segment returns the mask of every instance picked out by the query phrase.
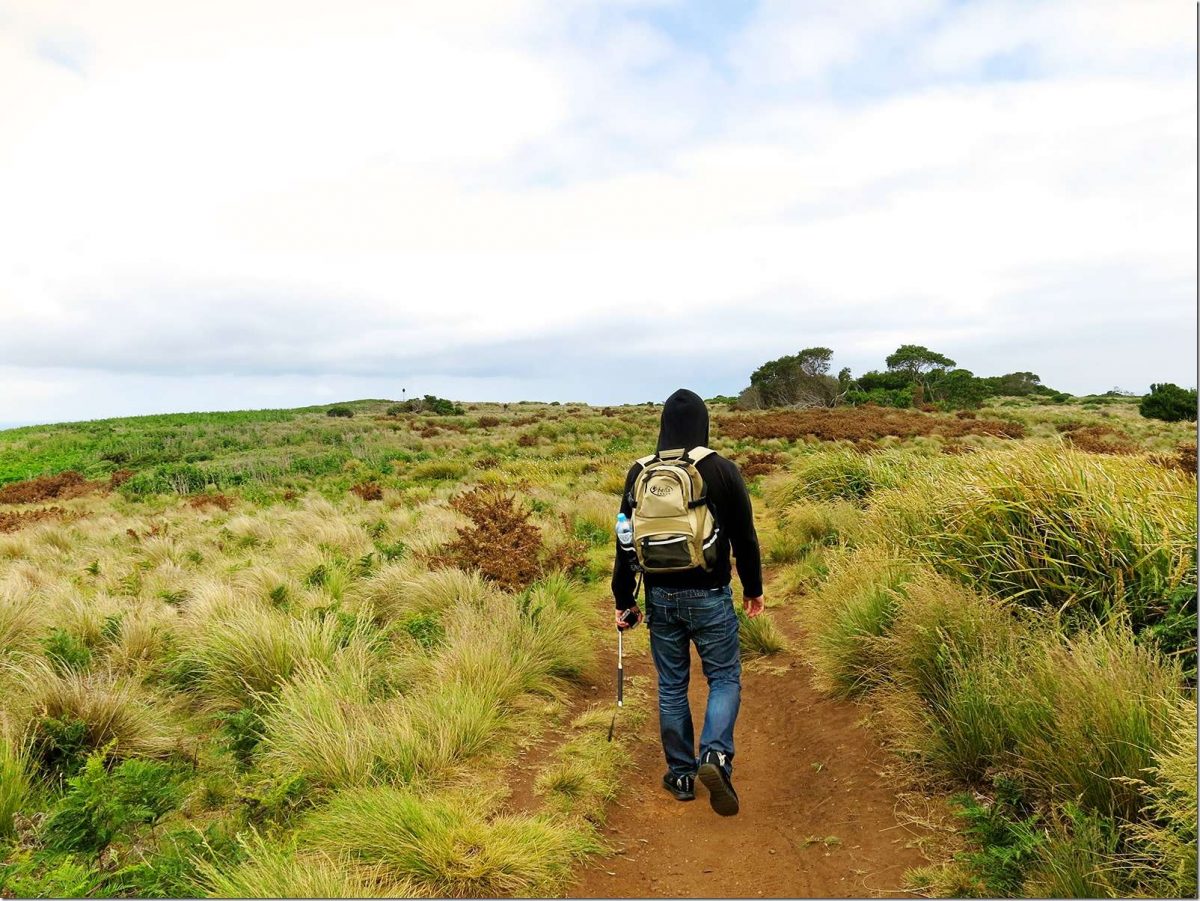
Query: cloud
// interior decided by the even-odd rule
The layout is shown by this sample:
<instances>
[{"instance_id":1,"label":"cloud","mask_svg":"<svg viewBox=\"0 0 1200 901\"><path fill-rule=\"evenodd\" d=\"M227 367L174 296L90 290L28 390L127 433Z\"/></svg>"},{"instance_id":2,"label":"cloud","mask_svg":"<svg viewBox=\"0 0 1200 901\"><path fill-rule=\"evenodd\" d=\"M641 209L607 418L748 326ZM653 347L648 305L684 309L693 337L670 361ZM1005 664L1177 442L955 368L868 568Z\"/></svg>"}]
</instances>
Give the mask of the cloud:
<instances>
[{"instance_id":1,"label":"cloud","mask_svg":"<svg viewBox=\"0 0 1200 901\"><path fill-rule=\"evenodd\" d=\"M173 395L230 407L244 397L316 390L324 379L355 389L414 375L476 393L559 391L612 402L688 381L736 392L759 361L814 343L828 343L855 372L874 366L901 340L934 344L977 372L1035 368L1048 383L1075 391L1194 379L1195 347L1156 352L1156 334L1187 335L1194 329L1195 153L1191 20L1173 4L1052 4L1013 2L763 3L719 29L686 26L704 7L686 3L480 3L474 4L231 4L122 3L126 16L65 3L19 3L0 19L0 197L0 358L11 370L0 396L0 420L72 416L96 403L31 385L118 382L134 404L170 405ZM637 362L650 354L665 359L672 376L658 386ZM1055 355L1047 347L1075 335L1088 341Z\"/></svg>"}]
</instances>

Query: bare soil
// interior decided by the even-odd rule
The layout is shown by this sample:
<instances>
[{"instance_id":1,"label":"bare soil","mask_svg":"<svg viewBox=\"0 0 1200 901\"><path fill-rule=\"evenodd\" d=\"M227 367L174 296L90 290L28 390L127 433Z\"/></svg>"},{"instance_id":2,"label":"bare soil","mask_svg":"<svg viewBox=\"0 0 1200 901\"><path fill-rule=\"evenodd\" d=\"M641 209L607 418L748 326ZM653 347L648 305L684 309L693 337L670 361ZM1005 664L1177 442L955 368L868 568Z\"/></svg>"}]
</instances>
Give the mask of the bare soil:
<instances>
[{"instance_id":1,"label":"bare soil","mask_svg":"<svg viewBox=\"0 0 1200 901\"><path fill-rule=\"evenodd\" d=\"M606 838L620 850L614 856L597 859L579 874L567 897L871 897L908 894L902 889L904 871L927 862L917 845L929 836L898 814L900 785L882 773L889 759L872 734L860 724L866 710L853 703L829 699L813 687L788 610L776 608L772 615L790 639L790 650L744 666L742 704L737 725L734 782L741 801L741 814L726 819L715 814L700 783L695 802L678 802L659 786L665 766L659 742L656 698L649 698L654 710L631 748L634 758L627 789L621 792L605 828ZM707 690L697 658L693 655L690 697L699 736ZM627 673L654 676L652 660L647 654L626 661Z\"/></svg>"}]
</instances>

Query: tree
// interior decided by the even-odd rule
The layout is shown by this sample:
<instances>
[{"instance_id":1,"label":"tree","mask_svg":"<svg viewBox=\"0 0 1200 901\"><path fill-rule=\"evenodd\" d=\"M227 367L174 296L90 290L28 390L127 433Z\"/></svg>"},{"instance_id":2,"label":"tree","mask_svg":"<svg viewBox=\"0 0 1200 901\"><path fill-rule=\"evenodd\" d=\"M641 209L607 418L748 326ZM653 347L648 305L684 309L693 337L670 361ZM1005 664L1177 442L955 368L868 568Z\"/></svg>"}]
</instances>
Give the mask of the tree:
<instances>
[{"instance_id":1,"label":"tree","mask_svg":"<svg viewBox=\"0 0 1200 901\"><path fill-rule=\"evenodd\" d=\"M977 378L969 370L958 368L942 374L934 384L938 397L944 406L959 409L971 409L980 407L990 392L985 380Z\"/></svg>"},{"instance_id":2,"label":"tree","mask_svg":"<svg viewBox=\"0 0 1200 901\"><path fill-rule=\"evenodd\" d=\"M1038 393L1046 393L1050 390L1043 385L1039 376L1031 372L1016 372L988 378L983 380L992 394L999 396L1026 396Z\"/></svg>"},{"instance_id":3,"label":"tree","mask_svg":"<svg viewBox=\"0 0 1200 901\"><path fill-rule=\"evenodd\" d=\"M921 381L922 376L937 369L951 369L957 365L955 361L943 355L930 350L923 346L907 344L899 347L897 351L887 357L885 361L889 370L906 373L912 382Z\"/></svg>"},{"instance_id":4,"label":"tree","mask_svg":"<svg viewBox=\"0 0 1200 901\"><path fill-rule=\"evenodd\" d=\"M764 363L750 377L751 387L757 389L762 406L832 406L839 393L838 381L828 375L832 353L831 348L813 347Z\"/></svg>"},{"instance_id":5,"label":"tree","mask_svg":"<svg viewBox=\"0 0 1200 901\"><path fill-rule=\"evenodd\" d=\"M1170 422L1183 421L1197 421L1197 389L1184 389L1172 383L1151 384L1149 394L1143 397L1139 404L1139 411L1143 417L1153 418Z\"/></svg>"},{"instance_id":6,"label":"tree","mask_svg":"<svg viewBox=\"0 0 1200 901\"><path fill-rule=\"evenodd\" d=\"M736 405L738 409L745 410L752 410L761 409L763 406L760 390L756 387L751 385L741 391L738 397Z\"/></svg>"}]
</instances>

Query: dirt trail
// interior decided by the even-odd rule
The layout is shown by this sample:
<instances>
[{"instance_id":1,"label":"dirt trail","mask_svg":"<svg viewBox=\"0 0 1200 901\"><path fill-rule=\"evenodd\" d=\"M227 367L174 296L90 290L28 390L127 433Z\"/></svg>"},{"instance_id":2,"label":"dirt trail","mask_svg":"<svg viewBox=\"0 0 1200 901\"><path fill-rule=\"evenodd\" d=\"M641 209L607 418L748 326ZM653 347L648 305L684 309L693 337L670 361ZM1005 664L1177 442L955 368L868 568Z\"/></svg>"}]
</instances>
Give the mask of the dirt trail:
<instances>
[{"instance_id":1,"label":"dirt trail","mask_svg":"<svg viewBox=\"0 0 1200 901\"><path fill-rule=\"evenodd\" d=\"M897 787L879 773L888 758L873 736L859 724L864 708L823 696L812 686L808 667L803 663L796 629L786 608L775 608L773 616L790 641L790 650L746 667L736 736L737 750L734 777L742 808L738 817L720 818L710 808L706 791L698 784L695 802L674 801L659 785L665 767L659 742L654 690L647 702L653 711L631 747L634 759L629 781L613 808L604 834L621 852L588 865L568 892L568 897L844 897L901 895L904 870L927 862L914 844L921 833L897 820ZM708 690L694 652L690 696L698 736ZM655 676L649 653L626 661L627 673Z\"/></svg>"}]
</instances>

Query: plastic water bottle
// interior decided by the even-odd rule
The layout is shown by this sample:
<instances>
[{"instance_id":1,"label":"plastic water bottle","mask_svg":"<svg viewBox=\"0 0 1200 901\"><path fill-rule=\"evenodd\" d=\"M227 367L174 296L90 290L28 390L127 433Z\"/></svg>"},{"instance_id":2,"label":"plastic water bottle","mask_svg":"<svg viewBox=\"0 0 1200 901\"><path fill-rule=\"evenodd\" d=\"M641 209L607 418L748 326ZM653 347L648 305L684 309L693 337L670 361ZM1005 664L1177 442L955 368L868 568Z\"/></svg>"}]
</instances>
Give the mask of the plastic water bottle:
<instances>
[{"instance_id":1,"label":"plastic water bottle","mask_svg":"<svg viewBox=\"0 0 1200 901\"><path fill-rule=\"evenodd\" d=\"M619 543L628 548L632 547L633 543L633 529L632 524L628 519L624 513L618 513L616 521L616 533Z\"/></svg>"}]
</instances>

